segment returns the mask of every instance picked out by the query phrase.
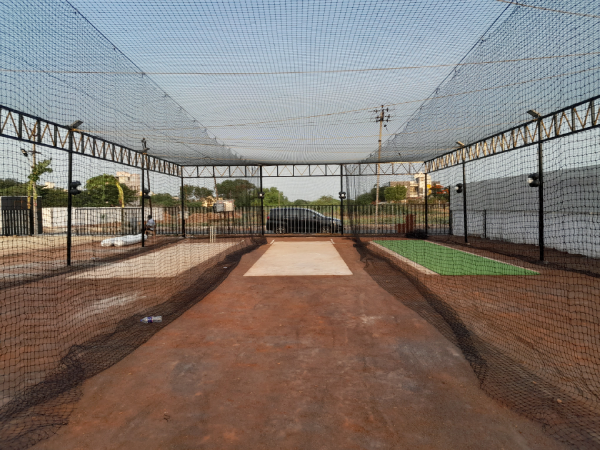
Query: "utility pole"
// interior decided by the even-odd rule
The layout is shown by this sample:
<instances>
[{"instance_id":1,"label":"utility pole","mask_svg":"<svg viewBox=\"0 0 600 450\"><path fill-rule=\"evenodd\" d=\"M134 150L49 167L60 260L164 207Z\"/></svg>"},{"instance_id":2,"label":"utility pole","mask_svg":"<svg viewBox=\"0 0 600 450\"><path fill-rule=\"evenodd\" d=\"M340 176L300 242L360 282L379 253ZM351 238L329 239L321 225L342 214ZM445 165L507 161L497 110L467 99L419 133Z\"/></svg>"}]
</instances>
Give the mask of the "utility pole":
<instances>
[{"instance_id":1,"label":"utility pole","mask_svg":"<svg viewBox=\"0 0 600 450\"><path fill-rule=\"evenodd\" d=\"M389 113L389 108L385 108L382 104L381 108L373 111L376 115L375 122L379 122L380 126L379 134L378 147L377 179L376 190L375 213L375 222L377 230L379 230L378 215L379 192L380 190L380 166L382 143L382 135L383 127L387 127L387 124L384 124L384 122L389 122L390 115L385 113Z\"/></svg>"}]
</instances>

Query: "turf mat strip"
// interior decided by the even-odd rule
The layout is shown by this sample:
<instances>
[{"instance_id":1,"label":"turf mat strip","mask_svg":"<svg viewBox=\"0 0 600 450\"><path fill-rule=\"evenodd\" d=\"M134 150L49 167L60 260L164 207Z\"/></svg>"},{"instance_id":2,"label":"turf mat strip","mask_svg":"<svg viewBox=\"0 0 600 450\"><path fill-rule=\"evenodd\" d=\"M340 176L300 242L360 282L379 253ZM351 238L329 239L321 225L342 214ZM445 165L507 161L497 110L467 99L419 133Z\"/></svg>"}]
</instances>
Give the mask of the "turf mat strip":
<instances>
[{"instance_id":1,"label":"turf mat strip","mask_svg":"<svg viewBox=\"0 0 600 450\"><path fill-rule=\"evenodd\" d=\"M421 240L378 240L373 242L382 246L408 259L441 275L538 275L539 273L534 271L451 248Z\"/></svg>"}]
</instances>

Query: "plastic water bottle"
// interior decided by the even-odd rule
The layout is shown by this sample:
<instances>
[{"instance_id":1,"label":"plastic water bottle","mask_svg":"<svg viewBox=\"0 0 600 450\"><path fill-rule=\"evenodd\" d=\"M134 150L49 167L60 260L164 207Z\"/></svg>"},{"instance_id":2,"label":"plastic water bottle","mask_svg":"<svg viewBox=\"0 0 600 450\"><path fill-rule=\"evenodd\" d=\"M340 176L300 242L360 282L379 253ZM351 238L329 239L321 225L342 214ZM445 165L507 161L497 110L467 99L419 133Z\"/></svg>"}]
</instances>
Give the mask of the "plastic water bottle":
<instances>
[{"instance_id":1,"label":"plastic water bottle","mask_svg":"<svg viewBox=\"0 0 600 450\"><path fill-rule=\"evenodd\" d=\"M162 316L149 316L141 319L141 322L144 323L151 323L162 322Z\"/></svg>"}]
</instances>

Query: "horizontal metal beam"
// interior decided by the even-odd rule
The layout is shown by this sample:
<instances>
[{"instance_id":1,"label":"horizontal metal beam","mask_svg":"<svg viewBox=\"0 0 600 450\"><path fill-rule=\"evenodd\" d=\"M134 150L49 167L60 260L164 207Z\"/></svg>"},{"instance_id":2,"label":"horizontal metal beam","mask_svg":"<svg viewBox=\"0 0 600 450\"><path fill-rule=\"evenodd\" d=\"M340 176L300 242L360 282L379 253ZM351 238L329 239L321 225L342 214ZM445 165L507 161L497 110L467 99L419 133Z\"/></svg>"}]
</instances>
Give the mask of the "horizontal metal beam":
<instances>
[{"instance_id":1,"label":"horizontal metal beam","mask_svg":"<svg viewBox=\"0 0 600 450\"><path fill-rule=\"evenodd\" d=\"M216 166L182 166L151 155L145 155L140 152L93 135L77 130L70 130L68 126L58 124L0 105L0 137L7 138L69 152L69 135L73 134L73 150L75 154L116 163L131 167L147 169L151 171L184 178L248 178L260 176L260 164ZM317 177L340 176L341 164L286 164L282 165L263 165L263 177ZM413 175L426 170L423 162L395 162L379 164L379 175ZM344 176L366 176L377 175L377 163L359 163L355 164L344 164Z\"/></svg>"},{"instance_id":2,"label":"horizontal metal beam","mask_svg":"<svg viewBox=\"0 0 600 450\"><path fill-rule=\"evenodd\" d=\"M341 164L287 164L285 165L263 165L263 177L317 177L340 176ZM260 165L233 165L231 166L182 166L182 177L187 178L244 178L260 176ZM380 163L380 175L413 175L426 170L423 162L394 162L394 163ZM377 176L377 163L356 164L343 164L344 170L344 176Z\"/></svg>"},{"instance_id":3,"label":"horizontal metal beam","mask_svg":"<svg viewBox=\"0 0 600 450\"><path fill-rule=\"evenodd\" d=\"M600 111L596 104L600 96L597 96L543 116L540 122L536 119L499 133L445 154L426 162L427 173L459 165L463 162L467 162L526 147L539 142L538 135L538 123L541 123L542 135L541 141L545 142L589 130L600 126Z\"/></svg>"},{"instance_id":4,"label":"horizontal metal beam","mask_svg":"<svg viewBox=\"0 0 600 450\"><path fill-rule=\"evenodd\" d=\"M69 152L69 133L73 134L73 150L75 154L121 164L132 167L142 168L142 163L144 168L155 172L176 176L181 176L181 167L174 163L149 155L144 155L140 152L78 130L71 130L66 126L55 123L24 113L0 105L0 136L11 139Z\"/></svg>"}]
</instances>

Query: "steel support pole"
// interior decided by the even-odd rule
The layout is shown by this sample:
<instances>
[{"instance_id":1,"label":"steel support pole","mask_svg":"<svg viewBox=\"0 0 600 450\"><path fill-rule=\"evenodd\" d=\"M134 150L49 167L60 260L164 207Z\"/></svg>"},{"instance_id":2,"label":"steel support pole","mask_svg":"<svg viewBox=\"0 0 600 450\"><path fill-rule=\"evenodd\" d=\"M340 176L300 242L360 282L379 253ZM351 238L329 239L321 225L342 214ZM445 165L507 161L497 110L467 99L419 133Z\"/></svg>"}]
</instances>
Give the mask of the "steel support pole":
<instances>
[{"instance_id":1,"label":"steel support pole","mask_svg":"<svg viewBox=\"0 0 600 450\"><path fill-rule=\"evenodd\" d=\"M343 237L344 233L344 201L341 197L340 200L341 201L340 208L341 229L341 234ZM340 165L340 192L344 192L343 185L343 165Z\"/></svg>"},{"instance_id":2,"label":"steel support pole","mask_svg":"<svg viewBox=\"0 0 600 450\"><path fill-rule=\"evenodd\" d=\"M265 196L261 196L260 201L260 207L261 229L261 234L263 237L265 232L264 227L264 197ZM260 191L261 195L264 194L263 191L263 168L264 167L260 166Z\"/></svg>"},{"instance_id":3,"label":"steel support pole","mask_svg":"<svg viewBox=\"0 0 600 450\"><path fill-rule=\"evenodd\" d=\"M425 192L424 194L425 204L424 208L425 212L425 234L428 235L428 191L427 187L428 179L428 175L426 171L425 176Z\"/></svg>"},{"instance_id":4,"label":"steel support pole","mask_svg":"<svg viewBox=\"0 0 600 450\"><path fill-rule=\"evenodd\" d=\"M69 130L69 139L68 146L69 144L68 157L68 183L67 188L68 194L67 217L67 266L71 266L71 258L72 236L72 203L71 184L73 180L72 174L73 154L73 130Z\"/></svg>"},{"instance_id":5,"label":"steel support pole","mask_svg":"<svg viewBox=\"0 0 600 450\"><path fill-rule=\"evenodd\" d=\"M462 189L463 193L463 212L464 234L464 242L468 244L468 234L467 211L467 203L466 180L466 167L465 162L463 159L462 167L462 171L463 185Z\"/></svg>"},{"instance_id":6,"label":"steel support pole","mask_svg":"<svg viewBox=\"0 0 600 450\"><path fill-rule=\"evenodd\" d=\"M181 212L181 220L182 234L185 239L186 236L185 215L185 204L184 183L184 179L185 178L181 177Z\"/></svg>"},{"instance_id":7,"label":"steel support pole","mask_svg":"<svg viewBox=\"0 0 600 450\"><path fill-rule=\"evenodd\" d=\"M538 173L539 185L538 190L539 206L538 229L539 258L543 262L545 257L544 252L545 248L544 239L544 182L543 159L542 129L542 121L541 117L538 121Z\"/></svg>"},{"instance_id":8,"label":"steel support pole","mask_svg":"<svg viewBox=\"0 0 600 450\"><path fill-rule=\"evenodd\" d=\"M141 246L144 247L145 245L145 223L144 219L145 213L145 197L144 191L145 187L144 176L144 165L145 155L142 155L141 179Z\"/></svg>"}]
</instances>

